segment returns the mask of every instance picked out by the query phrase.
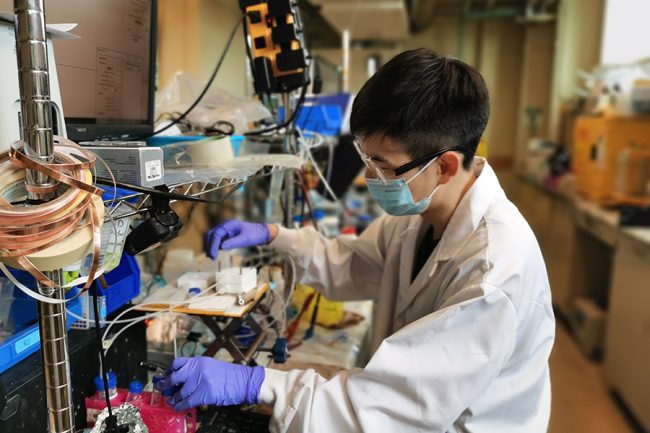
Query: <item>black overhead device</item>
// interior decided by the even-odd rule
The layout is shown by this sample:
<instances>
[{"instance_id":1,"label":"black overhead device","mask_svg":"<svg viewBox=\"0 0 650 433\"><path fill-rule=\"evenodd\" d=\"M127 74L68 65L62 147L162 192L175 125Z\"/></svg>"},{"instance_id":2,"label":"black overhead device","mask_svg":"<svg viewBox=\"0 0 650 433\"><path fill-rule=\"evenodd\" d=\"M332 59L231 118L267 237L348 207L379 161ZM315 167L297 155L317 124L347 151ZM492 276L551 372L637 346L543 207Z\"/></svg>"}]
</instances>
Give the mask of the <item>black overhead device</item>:
<instances>
[{"instance_id":1,"label":"black overhead device","mask_svg":"<svg viewBox=\"0 0 650 433\"><path fill-rule=\"evenodd\" d=\"M170 199L163 197L154 195L152 198L152 207L147 218L130 232L125 241L125 250L129 255L133 256L158 246L175 238L180 231L183 225L178 215L169 206ZM155 188L165 192L169 192L168 188L163 185Z\"/></svg>"},{"instance_id":2,"label":"black overhead device","mask_svg":"<svg viewBox=\"0 0 650 433\"><path fill-rule=\"evenodd\" d=\"M304 36L303 30L297 3L290 0L240 0L240 7L246 14L245 30L247 37L247 48L252 69L256 93L285 93L306 86L309 82Z\"/></svg>"}]
</instances>

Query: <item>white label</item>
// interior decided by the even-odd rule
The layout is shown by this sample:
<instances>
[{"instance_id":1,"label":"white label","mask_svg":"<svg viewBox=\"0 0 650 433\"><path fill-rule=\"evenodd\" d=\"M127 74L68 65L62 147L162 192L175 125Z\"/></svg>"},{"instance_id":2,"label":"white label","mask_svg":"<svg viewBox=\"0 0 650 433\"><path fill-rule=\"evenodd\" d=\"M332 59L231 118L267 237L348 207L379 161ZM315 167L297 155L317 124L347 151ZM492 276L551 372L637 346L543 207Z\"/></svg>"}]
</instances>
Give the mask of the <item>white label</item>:
<instances>
[{"instance_id":1,"label":"white label","mask_svg":"<svg viewBox=\"0 0 650 433\"><path fill-rule=\"evenodd\" d=\"M22 200L22 199L26 198L27 194L25 186L25 181L21 179L5 187L0 196L10 203Z\"/></svg>"},{"instance_id":2,"label":"white label","mask_svg":"<svg viewBox=\"0 0 650 433\"><path fill-rule=\"evenodd\" d=\"M145 162L145 173L147 181L153 181L158 180L162 178L162 164L160 160L154 160Z\"/></svg>"}]
</instances>

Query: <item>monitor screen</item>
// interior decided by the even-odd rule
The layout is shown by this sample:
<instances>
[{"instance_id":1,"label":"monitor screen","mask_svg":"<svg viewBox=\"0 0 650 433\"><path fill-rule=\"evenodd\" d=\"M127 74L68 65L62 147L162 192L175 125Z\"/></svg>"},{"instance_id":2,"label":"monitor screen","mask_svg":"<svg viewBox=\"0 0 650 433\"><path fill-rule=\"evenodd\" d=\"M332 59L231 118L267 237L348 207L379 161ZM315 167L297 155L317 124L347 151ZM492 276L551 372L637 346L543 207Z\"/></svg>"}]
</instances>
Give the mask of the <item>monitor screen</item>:
<instances>
[{"instance_id":1,"label":"monitor screen","mask_svg":"<svg viewBox=\"0 0 650 433\"><path fill-rule=\"evenodd\" d=\"M156 5L154 0L56 0L45 2L46 23L78 23L77 27L72 31L82 39L53 39L56 63L68 137L74 141L103 140L126 140L151 133L153 129L153 116L155 65L155 29ZM0 10L13 11L13 0L0 0Z\"/></svg>"}]
</instances>

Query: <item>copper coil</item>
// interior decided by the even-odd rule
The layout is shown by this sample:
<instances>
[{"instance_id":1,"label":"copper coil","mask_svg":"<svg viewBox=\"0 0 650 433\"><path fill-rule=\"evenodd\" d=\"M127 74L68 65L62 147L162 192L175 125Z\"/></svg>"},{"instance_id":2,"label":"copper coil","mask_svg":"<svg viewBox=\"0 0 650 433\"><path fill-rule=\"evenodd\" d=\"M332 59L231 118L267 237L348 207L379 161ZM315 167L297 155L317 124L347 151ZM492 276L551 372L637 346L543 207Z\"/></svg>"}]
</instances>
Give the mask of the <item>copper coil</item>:
<instances>
[{"instance_id":1,"label":"copper coil","mask_svg":"<svg viewBox=\"0 0 650 433\"><path fill-rule=\"evenodd\" d=\"M94 279L98 268L101 243L100 231L102 222L100 215L103 210L102 202L92 197L100 197L104 191L94 185L91 171L95 164L95 155L63 137L55 137L54 162L45 164L31 159L24 154L24 142L16 141L9 151L0 154L0 163L11 162L0 165L1 174L14 179L23 175L17 171L35 170L45 174L55 181L54 185L43 187L24 187L28 191L60 193L57 197L46 203L27 206L14 206L4 197L0 197L0 258L12 258L40 282L48 286L57 286L37 268L28 257L57 245L81 230L87 230L89 226L92 231L92 262L84 290L88 288ZM1 189L8 185L0 185Z\"/></svg>"}]
</instances>

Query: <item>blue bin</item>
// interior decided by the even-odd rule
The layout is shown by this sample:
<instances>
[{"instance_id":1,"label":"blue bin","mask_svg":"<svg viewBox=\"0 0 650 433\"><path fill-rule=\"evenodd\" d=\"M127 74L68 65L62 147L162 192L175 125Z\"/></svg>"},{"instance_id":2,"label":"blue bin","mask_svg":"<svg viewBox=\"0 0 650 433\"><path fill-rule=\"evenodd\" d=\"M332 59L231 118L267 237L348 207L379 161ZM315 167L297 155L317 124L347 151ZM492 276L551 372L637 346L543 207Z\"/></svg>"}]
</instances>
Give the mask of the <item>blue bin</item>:
<instances>
[{"instance_id":1,"label":"blue bin","mask_svg":"<svg viewBox=\"0 0 650 433\"><path fill-rule=\"evenodd\" d=\"M35 300L29 297L17 288L14 289L14 300L11 306L11 314L15 327L14 334L0 343L0 374L40 349L40 342L37 305ZM34 278L26 272L16 270L12 272L20 282L32 288L35 284ZM78 298L66 304L66 308L78 315L82 315L82 307ZM73 288L66 293L66 297L70 298L78 293L78 288ZM77 320L68 314L67 319L67 330Z\"/></svg>"},{"instance_id":2,"label":"blue bin","mask_svg":"<svg viewBox=\"0 0 650 433\"><path fill-rule=\"evenodd\" d=\"M106 313L110 314L129 302L140 294L140 270L135 258L123 253L119 265L113 270L104 275L108 288L98 290L99 295L106 297Z\"/></svg>"}]
</instances>

